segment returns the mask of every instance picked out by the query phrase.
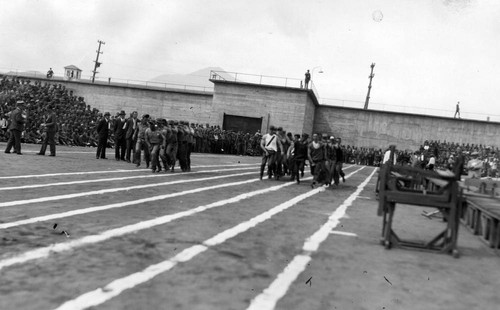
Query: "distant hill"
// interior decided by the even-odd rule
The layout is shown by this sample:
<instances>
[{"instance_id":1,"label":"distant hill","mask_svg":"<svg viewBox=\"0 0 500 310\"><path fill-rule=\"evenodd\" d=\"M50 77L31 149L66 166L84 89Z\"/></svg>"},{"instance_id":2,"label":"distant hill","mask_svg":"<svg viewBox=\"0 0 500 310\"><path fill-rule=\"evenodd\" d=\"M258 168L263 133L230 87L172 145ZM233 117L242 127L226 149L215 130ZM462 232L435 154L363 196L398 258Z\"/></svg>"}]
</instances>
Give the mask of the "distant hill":
<instances>
[{"instance_id":1,"label":"distant hill","mask_svg":"<svg viewBox=\"0 0 500 310\"><path fill-rule=\"evenodd\" d=\"M46 73L44 73L37 71L30 71L18 72L10 71L4 74L7 74L5 75L20 76L29 77L29 76L42 78L40 77L46 77Z\"/></svg>"},{"instance_id":2,"label":"distant hill","mask_svg":"<svg viewBox=\"0 0 500 310\"><path fill-rule=\"evenodd\" d=\"M208 67L188 74L168 74L160 75L150 80L152 82L169 83L173 84L186 85L198 86L209 87L213 87L213 83L209 81L210 75L210 71L226 71L219 67ZM220 75L229 80L234 80L234 77L228 74L224 73L219 73Z\"/></svg>"}]
</instances>

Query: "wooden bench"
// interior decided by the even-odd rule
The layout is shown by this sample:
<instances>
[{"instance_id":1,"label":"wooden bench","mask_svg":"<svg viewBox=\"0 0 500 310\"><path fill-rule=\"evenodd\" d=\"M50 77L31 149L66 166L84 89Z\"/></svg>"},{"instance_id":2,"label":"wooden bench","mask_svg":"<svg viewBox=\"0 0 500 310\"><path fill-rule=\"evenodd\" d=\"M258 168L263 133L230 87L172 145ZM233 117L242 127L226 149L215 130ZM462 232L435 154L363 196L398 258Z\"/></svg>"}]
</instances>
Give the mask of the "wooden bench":
<instances>
[{"instance_id":1,"label":"wooden bench","mask_svg":"<svg viewBox=\"0 0 500 310\"><path fill-rule=\"evenodd\" d=\"M496 181L491 179L485 179L469 178L464 180L464 187L467 192L480 194L487 195L491 197L500 197L500 181Z\"/></svg>"},{"instance_id":2,"label":"wooden bench","mask_svg":"<svg viewBox=\"0 0 500 310\"><path fill-rule=\"evenodd\" d=\"M409 247L449 253L458 258L457 243L461 204L463 203L462 192L453 173L441 173L408 166L396 166L389 163L383 165L379 173L379 183L378 187L379 199L378 215L383 216L382 235L381 243L388 249L395 246ZM435 207L440 210L447 225L445 229L431 240L427 242L416 242L404 240L398 237L392 228L393 220L396 204L403 204L428 207Z\"/></svg>"},{"instance_id":3,"label":"wooden bench","mask_svg":"<svg viewBox=\"0 0 500 310\"><path fill-rule=\"evenodd\" d=\"M474 235L479 235L481 240L485 242L489 246L500 252L500 197L492 197L488 194L479 194L465 191L465 196L467 203L464 207L463 211L462 222Z\"/></svg>"}]
</instances>

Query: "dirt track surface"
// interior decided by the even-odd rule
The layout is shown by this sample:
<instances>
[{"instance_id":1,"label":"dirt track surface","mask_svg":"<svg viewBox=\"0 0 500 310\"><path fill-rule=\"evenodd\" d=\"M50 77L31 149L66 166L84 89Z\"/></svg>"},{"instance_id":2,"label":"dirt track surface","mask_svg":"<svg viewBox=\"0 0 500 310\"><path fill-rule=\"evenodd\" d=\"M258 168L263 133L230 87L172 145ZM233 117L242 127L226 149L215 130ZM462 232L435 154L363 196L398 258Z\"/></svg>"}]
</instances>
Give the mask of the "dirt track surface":
<instances>
[{"instance_id":1,"label":"dirt track surface","mask_svg":"<svg viewBox=\"0 0 500 310\"><path fill-rule=\"evenodd\" d=\"M90 309L246 309L266 290L267 300L275 300L258 309L411 309L497 309L500 302L500 258L462 225L459 234L460 259L455 259L448 255L404 249L385 250L380 244L381 218L376 216L377 202L374 193L376 178L373 167L345 166L344 170L350 177L336 189L312 190L308 179L298 185L282 180L258 180L259 158L194 154L192 173L157 173L122 162L95 159L94 149L58 147L58 157L36 156L39 145L23 145L23 156L3 153L5 142L0 144L0 309L54 309L75 299L74 307L85 304L78 297L95 290L107 298ZM403 237L419 240L430 239L445 226L442 220L422 217L421 211L433 209L404 206L396 209L395 230ZM346 208L346 213L341 215L317 250L306 251L302 248L338 208ZM295 268L286 268L295 258L308 256L311 260L285 285L277 286L283 293L282 297L267 288L281 275L290 275ZM149 267L161 263L167 269L140 283L130 284ZM127 277L130 287L110 297L115 288L109 283ZM304 194L309 196L295 203L289 201ZM239 195L238 201L222 201ZM282 186L279 190L270 191L271 187ZM99 295L90 295L93 302Z\"/></svg>"}]
</instances>

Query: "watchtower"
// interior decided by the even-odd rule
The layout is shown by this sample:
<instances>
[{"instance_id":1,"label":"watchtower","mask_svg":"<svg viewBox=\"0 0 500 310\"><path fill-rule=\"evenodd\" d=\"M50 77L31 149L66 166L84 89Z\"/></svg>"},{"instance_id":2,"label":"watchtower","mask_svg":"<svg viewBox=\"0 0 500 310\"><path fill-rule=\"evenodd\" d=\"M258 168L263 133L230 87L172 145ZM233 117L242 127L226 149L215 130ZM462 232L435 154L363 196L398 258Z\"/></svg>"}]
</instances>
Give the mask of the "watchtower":
<instances>
[{"instance_id":1,"label":"watchtower","mask_svg":"<svg viewBox=\"0 0 500 310\"><path fill-rule=\"evenodd\" d=\"M65 71L64 77L68 80L79 79L81 78L81 74L82 70L77 67L73 65L69 65L69 66L64 67Z\"/></svg>"}]
</instances>

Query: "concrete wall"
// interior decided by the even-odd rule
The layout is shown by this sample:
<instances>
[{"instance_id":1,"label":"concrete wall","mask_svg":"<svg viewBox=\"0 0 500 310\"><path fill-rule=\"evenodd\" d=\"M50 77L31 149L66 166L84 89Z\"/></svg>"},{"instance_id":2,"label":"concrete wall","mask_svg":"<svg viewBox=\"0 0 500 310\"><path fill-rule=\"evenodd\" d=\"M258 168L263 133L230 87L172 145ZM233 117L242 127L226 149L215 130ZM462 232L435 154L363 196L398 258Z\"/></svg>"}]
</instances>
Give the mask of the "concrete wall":
<instances>
[{"instance_id":1,"label":"concrete wall","mask_svg":"<svg viewBox=\"0 0 500 310\"><path fill-rule=\"evenodd\" d=\"M391 143L396 144L399 149L414 149L420 146L426 140L445 140L451 142L482 144L500 146L500 123L492 122L455 119L422 115L407 114L328 106L320 106L315 112L314 132L325 132L342 137L344 144L373 147L383 147Z\"/></svg>"},{"instance_id":2,"label":"concrete wall","mask_svg":"<svg viewBox=\"0 0 500 310\"><path fill-rule=\"evenodd\" d=\"M77 96L83 96L86 102L92 106L97 108L101 111L108 111L113 114L121 110L125 110L127 114L135 110L141 115L148 113L153 116L158 117L163 117L169 119L185 120L197 123L211 123L210 117L211 111L213 94L191 91L157 90L148 88L134 87L126 87L111 85L105 85L71 82L67 82L66 87L74 91Z\"/></svg>"},{"instance_id":3,"label":"concrete wall","mask_svg":"<svg viewBox=\"0 0 500 310\"><path fill-rule=\"evenodd\" d=\"M418 115L328 106L319 106L316 97L311 90L223 81L214 81L215 87L213 94L194 91L146 88L138 86L98 83L92 84L87 81L73 81L51 80L50 83L61 83L74 92L75 96L83 96L88 104L101 110L113 113L124 110L128 113L136 109L140 114L148 113L154 116L200 123L222 126L224 113L234 115L263 118L261 132L266 132L269 125L281 126L291 133L301 133L324 132L342 137L345 144L370 147L383 147L393 142L401 149L416 149L426 140L446 140L452 142L482 144L500 146L500 123ZM38 77L43 83L48 80ZM34 81L38 78L27 77Z\"/></svg>"},{"instance_id":4,"label":"concrete wall","mask_svg":"<svg viewBox=\"0 0 500 310\"><path fill-rule=\"evenodd\" d=\"M223 113L241 116L263 118L261 132L266 132L269 125L282 126L284 129L293 133L302 133L305 127L312 129L312 120L309 116L313 116L312 102L307 104L309 92L302 89L250 84L224 81L213 81L215 85L212 107L212 122L222 125L223 117ZM306 122L306 107L308 107L307 115L308 119Z\"/></svg>"},{"instance_id":5,"label":"concrete wall","mask_svg":"<svg viewBox=\"0 0 500 310\"><path fill-rule=\"evenodd\" d=\"M315 113L316 109L318 106L317 99L311 90L306 98L305 105L304 118L302 131L296 132L291 132L294 134L299 133L297 134L307 133L311 136L313 131L315 118Z\"/></svg>"}]
</instances>

